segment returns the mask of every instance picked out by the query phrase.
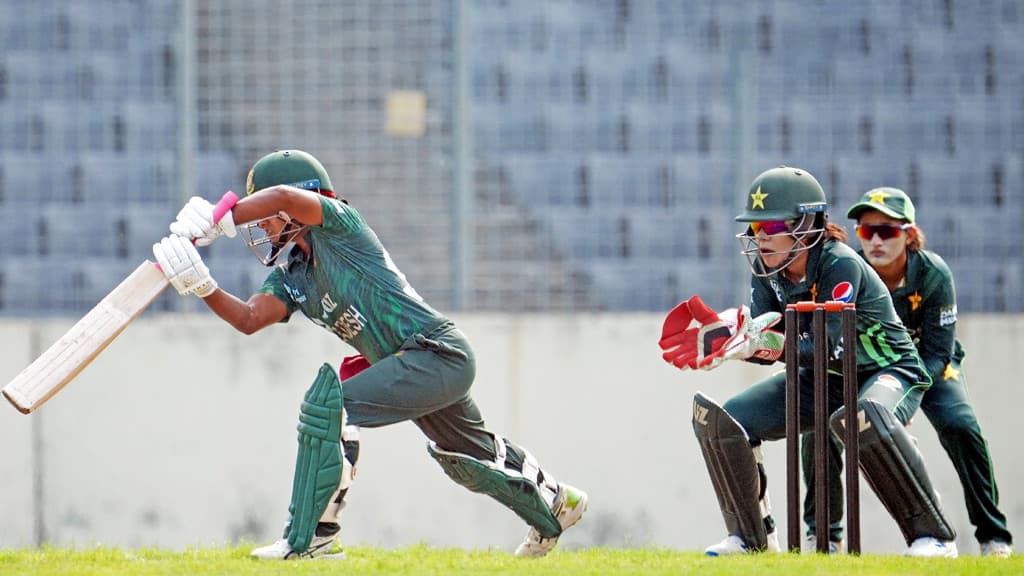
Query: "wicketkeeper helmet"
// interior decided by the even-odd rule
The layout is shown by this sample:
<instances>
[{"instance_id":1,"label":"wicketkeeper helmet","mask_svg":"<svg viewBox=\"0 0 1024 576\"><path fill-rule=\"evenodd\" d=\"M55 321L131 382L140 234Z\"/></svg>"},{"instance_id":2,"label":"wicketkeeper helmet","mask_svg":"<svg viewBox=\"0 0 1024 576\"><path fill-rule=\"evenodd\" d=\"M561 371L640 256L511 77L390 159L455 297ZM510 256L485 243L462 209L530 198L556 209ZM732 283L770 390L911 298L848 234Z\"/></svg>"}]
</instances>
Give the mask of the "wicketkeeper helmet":
<instances>
[{"instance_id":1,"label":"wicketkeeper helmet","mask_svg":"<svg viewBox=\"0 0 1024 576\"><path fill-rule=\"evenodd\" d=\"M823 189L813 175L803 169L782 166L765 171L757 176L750 186L744 212L736 217L737 222L776 221L800 219L804 214L826 212L827 202Z\"/></svg>"},{"instance_id":2,"label":"wicketkeeper helmet","mask_svg":"<svg viewBox=\"0 0 1024 576\"><path fill-rule=\"evenodd\" d=\"M785 269L793 263L799 255L816 246L824 237L827 203L823 189L813 175L799 168L781 166L766 171L757 176L751 184L747 193L744 211L735 218L738 222L751 223L747 230L737 235L742 247L741 252L748 260L752 273L757 276L770 276ZM772 235L785 233L793 238L792 247L785 251L786 257L782 263L774 267L769 267L764 260L763 248L758 240L758 229L764 234Z\"/></svg>"}]
</instances>

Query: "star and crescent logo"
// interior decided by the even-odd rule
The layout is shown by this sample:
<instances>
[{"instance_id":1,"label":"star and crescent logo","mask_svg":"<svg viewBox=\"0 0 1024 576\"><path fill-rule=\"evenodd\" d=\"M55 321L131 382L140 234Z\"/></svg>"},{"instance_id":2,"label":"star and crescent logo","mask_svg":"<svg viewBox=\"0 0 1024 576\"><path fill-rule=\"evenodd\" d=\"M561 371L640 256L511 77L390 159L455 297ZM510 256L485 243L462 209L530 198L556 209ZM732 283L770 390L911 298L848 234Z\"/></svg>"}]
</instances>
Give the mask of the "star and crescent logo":
<instances>
[{"instance_id":1,"label":"star and crescent logo","mask_svg":"<svg viewBox=\"0 0 1024 576\"><path fill-rule=\"evenodd\" d=\"M764 203L764 199L769 195L761 192L761 188L762 187L758 186L757 190L750 195L751 199L751 209L759 208L763 210L765 209Z\"/></svg>"},{"instance_id":2,"label":"star and crescent logo","mask_svg":"<svg viewBox=\"0 0 1024 576\"><path fill-rule=\"evenodd\" d=\"M879 190L879 191L872 193L870 197L870 203L885 204L885 200L891 196L885 191Z\"/></svg>"}]
</instances>

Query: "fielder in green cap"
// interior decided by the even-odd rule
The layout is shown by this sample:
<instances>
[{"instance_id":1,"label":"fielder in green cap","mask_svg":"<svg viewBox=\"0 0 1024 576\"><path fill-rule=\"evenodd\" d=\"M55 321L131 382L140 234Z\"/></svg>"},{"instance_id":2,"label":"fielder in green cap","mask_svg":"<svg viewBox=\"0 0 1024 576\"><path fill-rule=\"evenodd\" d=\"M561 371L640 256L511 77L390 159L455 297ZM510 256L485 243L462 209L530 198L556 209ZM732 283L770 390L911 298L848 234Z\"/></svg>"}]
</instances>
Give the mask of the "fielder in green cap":
<instances>
[{"instance_id":1,"label":"fielder in green cap","mask_svg":"<svg viewBox=\"0 0 1024 576\"><path fill-rule=\"evenodd\" d=\"M360 430L411 421L428 437L427 450L451 479L470 490L487 495L517 514L529 527L526 538L515 550L516 556L540 557L552 550L563 531L580 520L589 502L586 493L554 478L525 448L488 428L470 393L476 371L475 355L468 339L449 318L429 305L410 284L360 212L337 194L324 166L308 152L283 149L260 158L248 173L245 196L218 220L209 201L192 197L170 226L172 234L153 247L161 268L180 295L195 294L215 313L242 333L250 334L301 314L360 353L344 359L338 371L324 362L300 405L298 446L288 519L280 540L251 551L255 559L280 560L343 556L331 551L340 529L339 517L355 475ZM194 245L205 246L221 235L236 236L236 224L263 265L273 266L260 289L244 301L218 287Z\"/></svg>"},{"instance_id":2,"label":"fielder in green cap","mask_svg":"<svg viewBox=\"0 0 1024 576\"><path fill-rule=\"evenodd\" d=\"M920 407L934 427L961 480L970 521L976 528L975 533L982 555L1004 557L1012 555L1012 537L1007 528L1006 517L998 508L998 490L989 450L968 397L965 376L961 364L965 352L955 333L957 314L953 274L939 254L925 249L925 233L917 226L914 204L905 192L897 188L882 187L867 191L847 212L848 217L857 221L856 231L861 244L860 254L878 273L890 291L896 311L909 331L932 380L932 385L922 399ZM830 539L841 541L843 508L839 452L842 444L832 437L830 516ZM810 486L814 481L813 435L808 433L803 444L803 470ZM814 499L810 493L805 500L804 517L809 527L808 534L814 535Z\"/></svg>"}]
</instances>

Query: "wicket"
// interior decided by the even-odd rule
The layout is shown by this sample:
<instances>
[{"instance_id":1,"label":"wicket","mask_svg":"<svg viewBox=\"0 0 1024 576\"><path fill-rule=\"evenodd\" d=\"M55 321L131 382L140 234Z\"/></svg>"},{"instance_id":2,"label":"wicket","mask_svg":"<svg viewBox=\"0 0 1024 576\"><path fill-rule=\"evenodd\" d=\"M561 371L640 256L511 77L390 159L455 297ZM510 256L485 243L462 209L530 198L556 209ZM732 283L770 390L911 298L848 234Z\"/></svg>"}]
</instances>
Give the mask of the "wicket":
<instances>
[{"instance_id":1,"label":"wicket","mask_svg":"<svg viewBox=\"0 0 1024 576\"><path fill-rule=\"evenodd\" d=\"M785 329L786 401L787 492L788 551L800 552L801 512L800 481L799 366L798 351L799 313L812 313L814 409L815 459L815 485L807 488L815 493L815 513L817 552L829 553L829 498L828 494L829 440L829 414L827 398L828 356L826 313L840 313L843 344L843 393L847 425L844 426L846 519L847 548L849 553L857 554L861 552L860 534L858 420L857 416L856 311L854 304L836 301L820 302L805 301L787 305L784 315Z\"/></svg>"}]
</instances>

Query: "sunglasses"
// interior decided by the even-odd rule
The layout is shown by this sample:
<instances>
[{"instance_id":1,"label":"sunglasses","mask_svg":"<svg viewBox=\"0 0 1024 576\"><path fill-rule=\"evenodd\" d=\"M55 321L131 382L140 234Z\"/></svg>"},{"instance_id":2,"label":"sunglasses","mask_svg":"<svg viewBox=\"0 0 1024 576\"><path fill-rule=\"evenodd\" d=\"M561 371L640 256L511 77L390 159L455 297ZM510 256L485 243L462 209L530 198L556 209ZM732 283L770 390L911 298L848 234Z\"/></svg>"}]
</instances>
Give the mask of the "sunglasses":
<instances>
[{"instance_id":1,"label":"sunglasses","mask_svg":"<svg viewBox=\"0 0 1024 576\"><path fill-rule=\"evenodd\" d=\"M904 231L912 226L909 224L895 224L885 223L883 224L865 224L857 225L856 229L858 237L864 240L870 240L877 234L881 240L888 240L897 237Z\"/></svg>"},{"instance_id":2,"label":"sunglasses","mask_svg":"<svg viewBox=\"0 0 1024 576\"><path fill-rule=\"evenodd\" d=\"M792 221L780 220L778 221L771 221L751 222L749 225L753 235L757 235L763 231L768 236L789 232L791 231L791 225Z\"/></svg>"}]
</instances>

